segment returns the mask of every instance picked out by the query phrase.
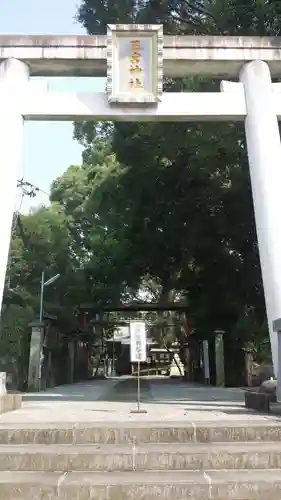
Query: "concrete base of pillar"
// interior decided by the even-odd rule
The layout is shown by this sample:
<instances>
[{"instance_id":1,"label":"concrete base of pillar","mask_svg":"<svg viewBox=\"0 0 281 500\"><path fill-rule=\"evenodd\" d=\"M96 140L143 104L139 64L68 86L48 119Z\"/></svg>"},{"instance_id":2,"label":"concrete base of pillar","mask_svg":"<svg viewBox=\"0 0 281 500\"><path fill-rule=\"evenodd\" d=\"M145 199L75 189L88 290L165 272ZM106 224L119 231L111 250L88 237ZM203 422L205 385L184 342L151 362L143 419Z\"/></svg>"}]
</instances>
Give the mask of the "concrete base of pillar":
<instances>
[{"instance_id":1,"label":"concrete base of pillar","mask_svg":"<svg viewBox=\"0 0 281 500\"><path fill-rule=\"evenodd\" d=\"M0 397L7 394L6 387L6 372L0 372Z\"/></svg>"},{"instance_id":2,"label":"concrete base of pillar","mask_svg":"<svg viewBox=\"0 0 281 500\"><path fill-rule=\"evenodd\" d=\"M274 403L277 402L277 380L275 379L271 379L263 382L260 386L258 390L258 392L263 393L268 395L270 399L270 401Z\"/></svg>"},{"instance_id":3,"label":"concrete base of pillar","mask_svg":"<svg viewBox=\"0 0 281 500\"><path fill-rule=\"evenodd\" d=\"M17 393L11 394L7 393L5 394L0 394L0 414L16 410L21 408L22 402L22 395Z\"/></svg>"},{"instance_id":4,"label":"concrete base of pillar","mask_svg":"<svg viewBox=\"0 0 281 500\"><path fill-rule=\"evenodd\" d=\"M254 410L265 413L270 413L270 397L269 395L262 392L247 390L245 392L245 406L247 409Z\"/></svg>"}]
</instances>

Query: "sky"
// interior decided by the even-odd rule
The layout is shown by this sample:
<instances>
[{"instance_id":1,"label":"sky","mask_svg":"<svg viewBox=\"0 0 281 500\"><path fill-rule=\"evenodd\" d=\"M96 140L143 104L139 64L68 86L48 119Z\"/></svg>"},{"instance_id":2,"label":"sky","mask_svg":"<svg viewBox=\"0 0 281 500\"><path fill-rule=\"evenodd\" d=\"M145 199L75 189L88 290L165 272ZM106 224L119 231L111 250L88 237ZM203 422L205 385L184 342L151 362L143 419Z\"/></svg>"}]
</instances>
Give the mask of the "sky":
<instances>
[{"instance_id":1,"label":"sky","mask_svg":"<svg viewBox=\"0 0 281 500\"><path fill-rule=\"evenodd\" d=\"M51 183L71 165L80 164L82 147L73 138L73 122L26 122L24 130L24 152L23 165L24 179L37 186L43 191L32 201L25 197L21 205L21 194L18 190L16 202L16 210L20 209L27 213L31 206L43 203L48 203L48 196L44 193L49 193ZM85 34L85 29L74 20L80 0L0 0L0 34L11 34L34 35ZM100 78L48 78L50 90L61 91L93 92L105 90L105 80Z\"/></svg>"}]
</instances>

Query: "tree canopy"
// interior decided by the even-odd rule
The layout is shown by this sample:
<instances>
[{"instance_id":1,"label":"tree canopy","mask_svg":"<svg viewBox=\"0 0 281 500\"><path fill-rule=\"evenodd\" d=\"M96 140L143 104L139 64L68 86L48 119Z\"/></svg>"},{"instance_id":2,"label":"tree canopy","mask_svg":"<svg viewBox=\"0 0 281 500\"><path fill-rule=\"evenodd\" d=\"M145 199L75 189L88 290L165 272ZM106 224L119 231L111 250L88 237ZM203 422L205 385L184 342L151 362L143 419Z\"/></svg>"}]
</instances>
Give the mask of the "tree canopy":
<instances>
[{"instance_id":1,"label":"tree canopy","mask_svg":"<svg viewBox=\"0 0 281 500\"><path fill-rule=\"evenodd\" d=\"M108 233L112 231L126 255L127 271L133 261L133 269L128 270L135 283L149 276L157 280L167 296L173 289L182 294L198 324L229 329L233 327L249 309L253 309L261 322L264 318L264 303L254 219L245 140L243 126L238 124L188 123L116 123L94 124L88 123L76 124L75 136L84 146L84 162L89 165L90 175L96 186L89 199L89 206L104 220ZM177 2L172 0L120 1L111 2L83 0L78 11L78 19L91 34L105 33L107 23L162 23L165 33L271 36L280 34L280 4L275 1L246 2L230 0L193 0ZM165 91L213 91L218 89L219 81L195 77L186 79L165 79ZM117 161L116 168L103 169L103 174L98 176L93 157L102 144L111 149ZM118 266L120 270L125 270L123 254ZM102 197L97 196L97 187Z\"/></svg>"}]
</instances>

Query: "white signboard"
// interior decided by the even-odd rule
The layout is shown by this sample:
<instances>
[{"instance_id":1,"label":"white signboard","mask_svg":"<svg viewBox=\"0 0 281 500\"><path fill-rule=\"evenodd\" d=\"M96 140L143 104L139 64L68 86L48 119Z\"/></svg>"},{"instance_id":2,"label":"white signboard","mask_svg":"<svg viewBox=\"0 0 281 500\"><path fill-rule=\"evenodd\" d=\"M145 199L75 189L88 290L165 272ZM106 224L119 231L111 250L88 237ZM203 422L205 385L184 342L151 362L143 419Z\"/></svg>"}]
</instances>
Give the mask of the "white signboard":
<instances>
[{"instance_id":1,"label":"white signboard","mask_svg":"<svg viewBox=\"0 0 281 500\"><path fill-rule=\"evenodd\" d=\"M163 29L161 25L109 25L107 36L107 88L108 98L110 103L145 104L155 104L160 101L163 91Z\"/></svg>"},{"instance_id":2,"label":"white signboard","mask_svg":"<svg viewBox=\"0 0 281 500\"><path fill-rule=\"evenodd\" d=\"M130 323L130 350L131 362L133 363L146 362L147 358L147 348L146 333L146 329L145 322L139 321L134 321Z\"/></svg>"}]
</instances>

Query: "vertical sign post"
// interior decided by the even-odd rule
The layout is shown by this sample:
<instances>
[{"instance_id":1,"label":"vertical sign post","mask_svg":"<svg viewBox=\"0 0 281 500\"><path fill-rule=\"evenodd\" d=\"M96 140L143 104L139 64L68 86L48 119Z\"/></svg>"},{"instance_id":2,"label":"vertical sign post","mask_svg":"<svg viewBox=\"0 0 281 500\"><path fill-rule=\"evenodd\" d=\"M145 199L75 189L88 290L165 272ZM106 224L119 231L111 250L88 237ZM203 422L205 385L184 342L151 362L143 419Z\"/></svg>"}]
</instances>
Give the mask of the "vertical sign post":
<instances>
[{"instance_id":1,"label":"vertical sign post","mask_svg":"<svg viewBox=\"0 0 281 500\"><path fill-rule=\"evenodd\" d=\"M131 363L137 363L137 411L132 410L132 413L147 413L146 409L141 410L140 405L140 363L146 362L147 358L147 346L146 331L145 322L139 321L134 321L130 323L130 351Z\"/></svg>"}]
</instances>

